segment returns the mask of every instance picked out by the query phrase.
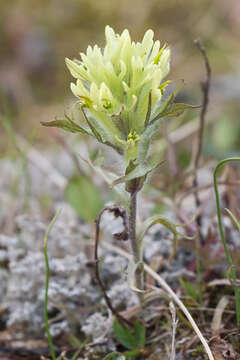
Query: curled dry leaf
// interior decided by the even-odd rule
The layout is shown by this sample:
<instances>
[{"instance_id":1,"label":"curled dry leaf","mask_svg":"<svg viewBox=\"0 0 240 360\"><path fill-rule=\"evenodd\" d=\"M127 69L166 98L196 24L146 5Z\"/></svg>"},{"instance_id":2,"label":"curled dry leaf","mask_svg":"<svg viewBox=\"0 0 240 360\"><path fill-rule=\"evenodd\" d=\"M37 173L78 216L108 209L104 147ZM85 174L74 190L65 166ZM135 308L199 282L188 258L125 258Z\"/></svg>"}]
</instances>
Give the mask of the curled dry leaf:
<instances>
[{"instance_id":1,"label":"curled dry leaf","mask_svg":"<svg viewBox=\"0 0 240 360\"><path fill-rule=\"evenodd\" d=\"M217 360L236 360L237 358L237 354L234 350L231 344L220 338L219 336L214 336L210 341L210 345L214 355L214 359Z\"/></svg>"}]
</instances>

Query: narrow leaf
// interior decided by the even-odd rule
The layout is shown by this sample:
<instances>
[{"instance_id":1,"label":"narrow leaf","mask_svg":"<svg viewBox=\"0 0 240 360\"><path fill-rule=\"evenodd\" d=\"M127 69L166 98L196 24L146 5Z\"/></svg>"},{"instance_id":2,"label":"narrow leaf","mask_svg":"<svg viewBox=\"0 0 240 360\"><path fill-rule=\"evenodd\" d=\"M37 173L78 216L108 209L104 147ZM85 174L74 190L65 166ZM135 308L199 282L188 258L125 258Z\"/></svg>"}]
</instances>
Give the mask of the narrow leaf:
<instances>
[{"instance_id":1,"label":"narrow leaf","mask_svg":"<svg viewBox=\"0 0 240 360\"><path fill-rule=\"evenodd\" d=\"M151 121L152 124L154 122L163 116L161 116L162 112L165 112L172 103L179 92L183 87L184 86L184 82L182 82L180 86L162 103L160 105L157 110L158 113Z\"/></svg>"},{"instance_id":2,"label":"narrow leaf","mask_svg":"<svg viewBox=\"0 0 240 360\"><path fill-rule=\"evenodd\" d=\"M182 277L178 278L179 282L189 297L193 298L196 302L198 298L198 292L197 285L195 285L189 282L182 279Z\"/></svg>"},{"instance_id":3,"label":"narrow leaf","mask_svg":"<svg viewBox=\"0 0 240 360\"><path fill-rule=\"evenodd\" d=\"M188 104L180 103L175 103L173 104L162 112L159 116L160 118L165 117L176 117L182 114L186 109L194 108L198 108L201 106L196 106Z\"/></svg>"},{"instance_id":4,"label":"narrow leaf","mask_svg":"<svg viewBox=\"0 0 240 360\"><path fill-rule=\"evenodd\" d=\"M131 171L128 174L121 177L115 180L112 184L112 186L116 186L115 185L120 183L125 182L142 177L146 175L157 167L165 161L166 160L161 160L160 161L159 156L154 155L147 158L144 162L139 164Z\"/></svg>"},{"instance_id":5,"label":"narrow leaf","mask_svg":"<svg viewBox=\"0 0 240 360\"><path fill-rule=\"evenodd\" d=\"M225 210L231 218L238 230L240 233L240 223L236 217L229 209L225 208Z\"/></svg>"},{"instance_id":6,"label":"narrow leaf","mask_svg":"<svg viewBox=\"0 0 240 360\"><path fill-rule=\"evenodd\" d=\"M145 126L146 128L150 120L150 118L152 107L152 99L151 90L149 93L148 103L148 107L145 121Z\"/></svg>"},{"instance_id":7,"label":"narrow leaf","mask_svg":"<svg viewBox=\"0 0 240 360\"><path fill-rule=\"evenodd\" d=\"M55 215L49 224L44 238L44 244L43 249L45 261L46 271L45 293L44 300L44 319L45 325L48 341L49 346L52 359L56 360L56 356L55 352L52 338L49 327L48 310L48 294L50 275L50 271L48 254L47 245L49 235L57 219L61 212L61 208Z\"/></svg>"},{"instance_id":8,"label":"narrow leaf","mask_svg":"<svg viewBox=\"0 0 240 360\"><path fill-rule=\"evenodd\" d=\"M128 265L127 276L127 280L129 288L133 291L137 293L146 293L146 291L144 290L140 290L140 289L136 287L135 282L136 284L136 272L138 269L141 263L139 261L136 265L132 260L130 260Z\"/></svg>"},{"instance_id":9,"label":"narrow leaf","mask_svg":"<svg viewBox=\"0 0 240 360\"><path fill-rule=\"evenodd\" d=\"M139 164L140 163L144 161L147 155L149 149L150 143L150 141L152 137L156 132L158 128L159 124L159 122L155 121L155 122L149 125L141 136L141 138L138 144L138 156L137 160Z\"/></svg>"},{"instance_id":10,"label":"narrow leaf","mask_svg":"<svg viewBox=\"0 0 240 360\"><path fill-rule=\"evenodd\" d=\"M101 135L98 132L95 128L91 123L88 118L82 106L81 105L81 110L86 121L92 132L97 139L98 141L103 142L102 139Z\"/></svg>"},{"instance_id":11,"label":"narrow leaf","mask_svg":"<svg viewBox=\"0 0 240 360\"><path fill-rule=\"evenodd\" d=\"M52 127L62 128L63 130L74 133L80 133L84 134L91 135L88 131L84 129L77 124L71 120L53 120L55 121L45 122L41 122L41 123L43 126Z\"/></svg>"}]
</instances>

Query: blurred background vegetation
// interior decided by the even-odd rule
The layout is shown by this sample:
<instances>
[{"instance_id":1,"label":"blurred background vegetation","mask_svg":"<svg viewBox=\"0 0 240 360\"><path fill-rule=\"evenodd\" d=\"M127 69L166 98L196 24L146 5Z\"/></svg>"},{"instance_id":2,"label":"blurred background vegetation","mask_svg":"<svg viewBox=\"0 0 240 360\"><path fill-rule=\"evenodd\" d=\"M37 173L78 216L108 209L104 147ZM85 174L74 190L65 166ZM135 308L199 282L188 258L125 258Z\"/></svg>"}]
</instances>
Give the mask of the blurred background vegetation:
<instances>
[{"instance_id":1,"label":"blurred background vegetation","mask_svg":"<svg viewBox=\"0 0 240 360\"><path fill-rule=\"evenodd\" d=\"M205 71L202 57L193 42L195 38L200 38L206 47L213 74L211 90L211 101L207 118L211 123L206 134L204 145L205 154L221 158L227 155L237 153L240 147L240 124L239 119L240 101L240 69L239 65L240 53L239 39L240 21L240 2L235 0L147 0L120 0L116 1L108 0L43 0L39 1L21 0L8 1L0 0L0 47L1 51L0 70L0 114L9 111L15 131L43 146L52 144L51 131L41 126L40 121L50 121L56 116L61 117L64 111L70 107L74 100L69 87L71 77L64 63L64 57L79 57L79 51L84 52L88 44L104 44L104 28L107 23L121 33L124 28L129 29L134 40L140 40L147 29L152 28L155 33L155 38L170 45L172 52L170 79L176 80L185 79L186 85L181 96L184 101L196 104L201 103L200 81L205 78ZM1 127L1 153L3 157L9 150L9 141L5 134L5 130ZM198 116L198 110L185 115L187 121ZM191 140L186 146L190 148Z\"/></svg>"}]
</instances>

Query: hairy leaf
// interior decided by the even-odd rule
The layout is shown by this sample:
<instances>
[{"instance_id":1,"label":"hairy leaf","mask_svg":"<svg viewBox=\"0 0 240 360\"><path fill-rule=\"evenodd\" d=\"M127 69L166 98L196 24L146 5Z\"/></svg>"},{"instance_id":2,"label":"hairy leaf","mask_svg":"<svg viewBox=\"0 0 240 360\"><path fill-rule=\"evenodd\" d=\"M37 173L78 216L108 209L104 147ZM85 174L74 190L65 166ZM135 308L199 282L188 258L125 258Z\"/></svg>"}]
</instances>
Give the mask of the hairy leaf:
<instances>
[{"instance_id":1,"label":"hairy leaf","mask_svg":"<svg viewBox=\"0 0 240 360\"><path fill-rule=\"evenodd\" d=\"M88 118L85 112L83 107L81 105L81 110L86 121L92 132L97 139L98 141L103 142L101 136L96 129L91 123Z\"/></svg>"},{"instance_id":2,"label":"hairy leaf","mask_svg":"<svg viewBox=\"0 0 240 360\"><path fill-rule=\"evenodd\" d=\"M159 113L152 119L150 123L152 123L161 118L162 117L161 114L166 111L168 110L168 109L171 105L177 95L184 85L184 82L182 82L180 86L162 103L161 102L158 108L154 111Z\"/></svg>"},{"instance_id":3,"label":"hairy leaf","mask_svg":"<svg viewBox=\"0 0 240 360\"><path fill-rule=\"evenodd\" d=\"M141 136L141 138L138 144L138 156L137 160L139 164L140 163L144 161L147 155L149 148L150 144L150 140L157 130L160 122L156 121L155 122L149 125L146 129Z\"/></svg>"},{"instance_id":4,"label":"hairy leaf","mask_svg":"<svg viewBox=\"0 0 240 360\"><path fill-rule=\"evenodd\" d=\"M69 119L63 120L56 120L48 122L42 122L40 123L44 126L51 127L56 127L61 128L66 131L74 133L80 133L84 134L91 135L88 131L81 127L73 121L68 118Z\"/></svg>"},{"instance_id":5,"label":"hairy leaf","mask_svg":"<svg viewBox=\"0 0 240 360\"><path fill-rule=\"evenodd\" d=\"M155 155L147 158L143 163L137 164L135 168L126 175L123 176L115 180L112 184L112 186L116 186L115 185L123 182L127 182L131 180L139 178L145 176L165 161L158 158L160 157Z\"/></svg>"},{"instance_id":6,"label":"hairy leaf","mask_svg":"<svg viewBox=\"0 0 240 360\"><path fill-rule=\"evenodd\" d=\"M162 112L161 113L159 116L160 117L176 117L181 115L186 109L195 108L199 108L199 106L189 105L191 104L178 103L174 103Z\"/></svg>"}]
</instances>

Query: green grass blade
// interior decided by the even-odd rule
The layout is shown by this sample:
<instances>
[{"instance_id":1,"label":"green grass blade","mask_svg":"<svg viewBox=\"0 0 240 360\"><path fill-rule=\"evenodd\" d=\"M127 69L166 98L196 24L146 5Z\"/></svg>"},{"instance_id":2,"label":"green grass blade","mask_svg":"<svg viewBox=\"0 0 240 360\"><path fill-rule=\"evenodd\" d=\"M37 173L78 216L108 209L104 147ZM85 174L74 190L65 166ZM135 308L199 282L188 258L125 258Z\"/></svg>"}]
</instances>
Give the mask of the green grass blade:
<instances>
[{"instance_id":1,"label":"green grass blade","mask_svg":"<svg viewBox=\"0 0 240 360\"><path fill-rule=\"evenodd\" d=\"M217 183L217 173L220 167L226 163L228 162L235 161L240 161L240 157L234 157L232 158L228 158L223 160L218 163L214 171L213 177L214 181L214 187L216 199L217 212L218 222L219 231L221 239L229 266L231 269L231 276L235 283L237 279L235 270L232 258L229 250L227 244L224 232L221 216L220 198ZM238 328L240 325L240 289L236 286L234 286L235 299L236 305L236 316Z\"/></svg>"},{"instance_id":2,"label":"green grass blade","mask_svg":"<svg viewBox=\"0 0 240 360\"><path fill-rule=\"evenodd\" d=\"M48 237L57 219L61 212L61 208L53 218L49 224L44 238L44 249L43 247L45 261L46 271L45 293L44 306L44 319L47 336L50 350L50 355L51 353L52 360L56 360L56 356L52 339L49 328L48 315L48 293L49 285L50 273L49 262L48 258L47 245Z\"/></svg>"},{"instance_id":3,"label":"green grass blade","mask_svg":"<svg viewBox=\"0 0 240 360\"><path fill-rule=\"evenodd\" d=\"M236 217L229 209L225 208L225 210L231 218L239 232L240 232L240 223L237 219Z\"/></svg>"}]
</instances>

